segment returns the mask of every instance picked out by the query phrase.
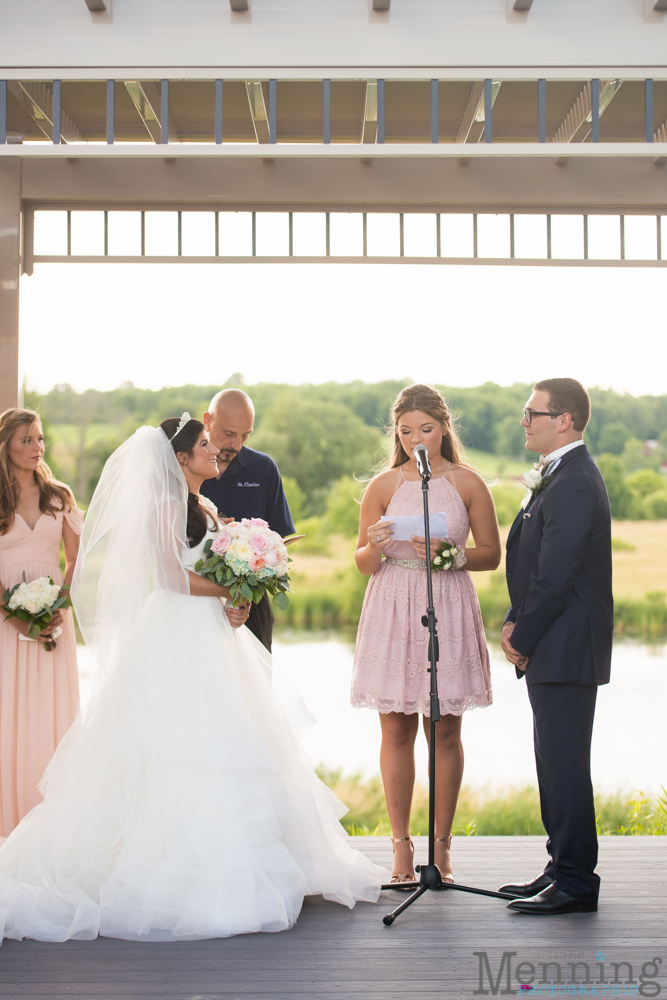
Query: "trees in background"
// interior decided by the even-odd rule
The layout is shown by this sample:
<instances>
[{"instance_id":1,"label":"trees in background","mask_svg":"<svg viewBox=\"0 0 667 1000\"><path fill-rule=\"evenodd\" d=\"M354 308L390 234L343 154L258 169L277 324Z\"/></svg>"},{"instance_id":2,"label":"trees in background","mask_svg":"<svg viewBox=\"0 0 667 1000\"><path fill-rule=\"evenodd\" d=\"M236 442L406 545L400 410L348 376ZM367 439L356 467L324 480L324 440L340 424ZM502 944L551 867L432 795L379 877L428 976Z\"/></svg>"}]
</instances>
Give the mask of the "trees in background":
<instances>
[{"instance_id":1,"label":"trees in background","mask_svg":"<svg viewBox=\"0 0 667 1000\"><path fill-rule=\"evenodd\" d=\"M328 492L333 483L345 475L366 476L381 457L383 438L378 428L370 426L348 407L342 403L303 397L295 390L286 390L266 410L250 443L253 448L268 453L275 460L283 474L296 480L305 497L305 513L311 515L323 513Z\"/></svg>"},{"instance_id":2,"label":"trees in background","mask_svg":"<svg viewBox=\"0 0 667 1000\"><path fill-rule=\"evenodd\" d=\"M144 423L158 424L164 417L180 415L185 409L199 418L218 389L228 386L243 388L252 396L256 409L256 430L249 444L272 455L291 484L291 502L301 517L322 516L345 523L345 516L353 517L355 500L344 516L346 485L335 486L344 477L367 478L382 462L389 447L385 431L389 423L391 404L409 379L366 383L361 381L295 386L265 383L247 387L237 373L221 385L166 387L157 391L136 388L129 382L110 392L90 390L78 394L68 385L58 385L47 394L26 393L25 404L39 409L48 426L52 445L48 459L55 473L77 488L82 502L89 500L106 457L138 426ZM616 517L665 517L667 478L660 470L667 457L667 395L634 397L610 390L592 389L593 414L585 439L592 453L599 456ZM460 435L476 461L489 454L530 464L536 457L525 451L520 412L532 389L528 383L504 387L489 383L475 387L440 387L455 416ZM522 488L506 481L493 488L500 520L510 520ZM341 507L339 514L329 511L329 495L337 497ZM508 476L499 459L490 475ZM632 479L637 472L653 472L652 476ZM521 466L514 464L514 474L519 476Z\"/></svg>"},{"instance_id":3,"label":"trees in background","mask_svg":"<svg viewBox=\"0 0 667 1000\"><path fill-rule=\"evenodd\" d=\"M667 519L667 477L652 469L640 469L626 476L624 463L621 457L611 454L603 454L596 459L603 476L609 496L612 516L618 519L643 520L656 520Z\"/></svg>"}]
</instances>

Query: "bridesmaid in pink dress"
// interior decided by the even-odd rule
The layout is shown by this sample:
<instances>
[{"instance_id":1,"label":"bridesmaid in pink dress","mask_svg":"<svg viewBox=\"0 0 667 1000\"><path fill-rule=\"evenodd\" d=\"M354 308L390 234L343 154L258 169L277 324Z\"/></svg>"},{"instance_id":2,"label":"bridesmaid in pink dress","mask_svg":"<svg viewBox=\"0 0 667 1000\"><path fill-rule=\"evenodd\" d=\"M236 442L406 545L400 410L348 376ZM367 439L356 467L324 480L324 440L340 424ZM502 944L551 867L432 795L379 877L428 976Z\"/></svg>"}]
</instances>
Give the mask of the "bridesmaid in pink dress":
<instances>
[{"instance_id":1,"label":"bridesmaid in pink dress","mask_svg":"<svg viewBox=\"0 0 667 1000\"><path fill-rule=\"evenodd\" d=\"M427 737L429 708L428 633L420 621L426 609L425 539L413 536L412 542L392 541L391 522L383 522L380 517L423 514L421 482L412 450L420 443L427 447L432 471L429 493L430 510L447 514L448 535L465 553L466 567L433 573L433 587L440 648L437 676L442 718L436 725L436 861L446 879L452 880L450 857L451 833L463 772L462 715L468 709L487 706L492 702L489 658L477 595L469 571L494 570L500 563L501 545L492 496L480 476L465 464L450 412L441 394L427 385L413 385L401 391L393 407L394 447L389 468L372 479L363 497L356 561L361 572L371 576L359 624L352 685L352 705L379 710L382 735L380 762L394 847L393 882L414 880L413 846L408 829L415 776L414 749L421 712ZM431 558L435 555L440 539L431 539ZM475 545L465 549L471 530Z\"/></svg>"},{"instance_id":2,"label":"bridesmaid in pink dress","mask_svg":"<svg viewBox=\"0 0 667 1000\"><path fill-rule=\"evenodd\" d=\"M51 622L49 628L63 628L54 651L44 651L42 640L27 640L27 624L14 619L0 621L0 838L6 837L22 819L42 798L37 786L59 742L74 720L79 700L76 643L71 609L63 609ZM11 409L0 415L0 594L22 580L23 571L28 582L43 575L68 588L74 568L84 517L68 487L55 481L47 465L43 462L44 442L38 415L31 410ZM64 544L66 571L63 578L59 559L61 538Z\"/></svg>"}]
</instances>

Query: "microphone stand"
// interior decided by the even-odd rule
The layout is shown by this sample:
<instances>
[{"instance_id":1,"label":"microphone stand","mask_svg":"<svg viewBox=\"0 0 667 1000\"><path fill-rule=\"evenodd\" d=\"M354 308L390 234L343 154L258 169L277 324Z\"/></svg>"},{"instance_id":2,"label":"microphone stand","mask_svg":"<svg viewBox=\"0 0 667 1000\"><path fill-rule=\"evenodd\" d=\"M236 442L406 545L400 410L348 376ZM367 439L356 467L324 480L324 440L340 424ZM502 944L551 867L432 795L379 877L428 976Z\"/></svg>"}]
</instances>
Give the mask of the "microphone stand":
<instances>
[{"instance_id":1,"label":"microphone stand","mask_svg":"<svg viewBox=\"0 0 667 1000\"><path fill-rule=\"evenodd\" d=\"M439 657L439 647L433 598L432 574L430 552L430 536L428 486L432 474L426 450L420 448L420 456L415 455L419 472L421 476L424 514L428 606L421 623L429 630L428 658L430 665L427 669L430 674L429 784L428 864L414 867L420 877L419 882L401 883L401 887L416 889L408 898L391 912L383 917L383 923L388 926L392 925L396 917L427 891L454 890L509 900L516 898L508 893L486 890L444 881L439 868L435 864L435 790L436 768L436 724L440 719L440 708L437 675L437 664ZM388 884L380 886L383 890L396 889L396 885Z\"/></svg>"}]
</instances>

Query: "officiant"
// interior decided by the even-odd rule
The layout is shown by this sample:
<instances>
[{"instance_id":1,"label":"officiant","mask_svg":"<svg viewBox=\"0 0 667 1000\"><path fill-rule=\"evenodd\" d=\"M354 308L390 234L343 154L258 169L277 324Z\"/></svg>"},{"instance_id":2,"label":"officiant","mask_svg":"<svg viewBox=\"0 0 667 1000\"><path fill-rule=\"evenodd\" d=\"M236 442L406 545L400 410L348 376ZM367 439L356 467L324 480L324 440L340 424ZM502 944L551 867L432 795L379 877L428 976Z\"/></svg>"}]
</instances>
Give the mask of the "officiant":
<instances>
[{"instance_id":1,"label":"officiant","mask_svg":"<svg viewBox=\"0 0 667 1000\"><path fill-rule=\"evenodd\" d=\"M253 430L255 414L252 400L244 391L230 388L218 392L212 400L208 411L203 414L203 420L211 441L219 450L217 458L218 476L204 482L200 491L213 502L222 516L237 519L258 517L267 521L271 529L283 536L293 534L295 530L278 467L271 457L250 448L245 444ZM247 626L270 652L274 619L268 596L265 594L260 602L252 605Z\"/></svg>"}]
</instances>

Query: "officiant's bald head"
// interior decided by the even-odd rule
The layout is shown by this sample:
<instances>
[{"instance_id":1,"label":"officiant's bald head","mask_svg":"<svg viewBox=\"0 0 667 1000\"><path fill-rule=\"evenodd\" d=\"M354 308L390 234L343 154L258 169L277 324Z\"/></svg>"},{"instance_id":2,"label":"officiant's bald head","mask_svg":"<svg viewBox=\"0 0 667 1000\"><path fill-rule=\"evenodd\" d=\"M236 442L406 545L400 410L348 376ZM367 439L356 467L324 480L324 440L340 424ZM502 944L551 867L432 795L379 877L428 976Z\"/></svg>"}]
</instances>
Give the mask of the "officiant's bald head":
<instances>
[{"instance_id":1,"label":"officiant's bald head","mask_svg":"<svg viewBox=\"0 0 667 1000\"><path fill-rule=\"evenodd\" d=\"M218 465L224 469L231 461L245 443L253 429L255 413L252 401L246 393L238 389L230 388L219 391L213 398L208 409L202 417L211 441L219 450Z\"/></svg>"},{"instance_id":2,"label":"officiant's bald head","mask_svg":"<svg viewBox=\"0 0 667 1000\"><path fill-rule=\"evenodd\" d=\"M251 398L244 391L234 388L220 390L211 401L208 412L210 414L233 412L242 412L249 415L254 419L254 407Z\"/></svg>"}]
</instances>

